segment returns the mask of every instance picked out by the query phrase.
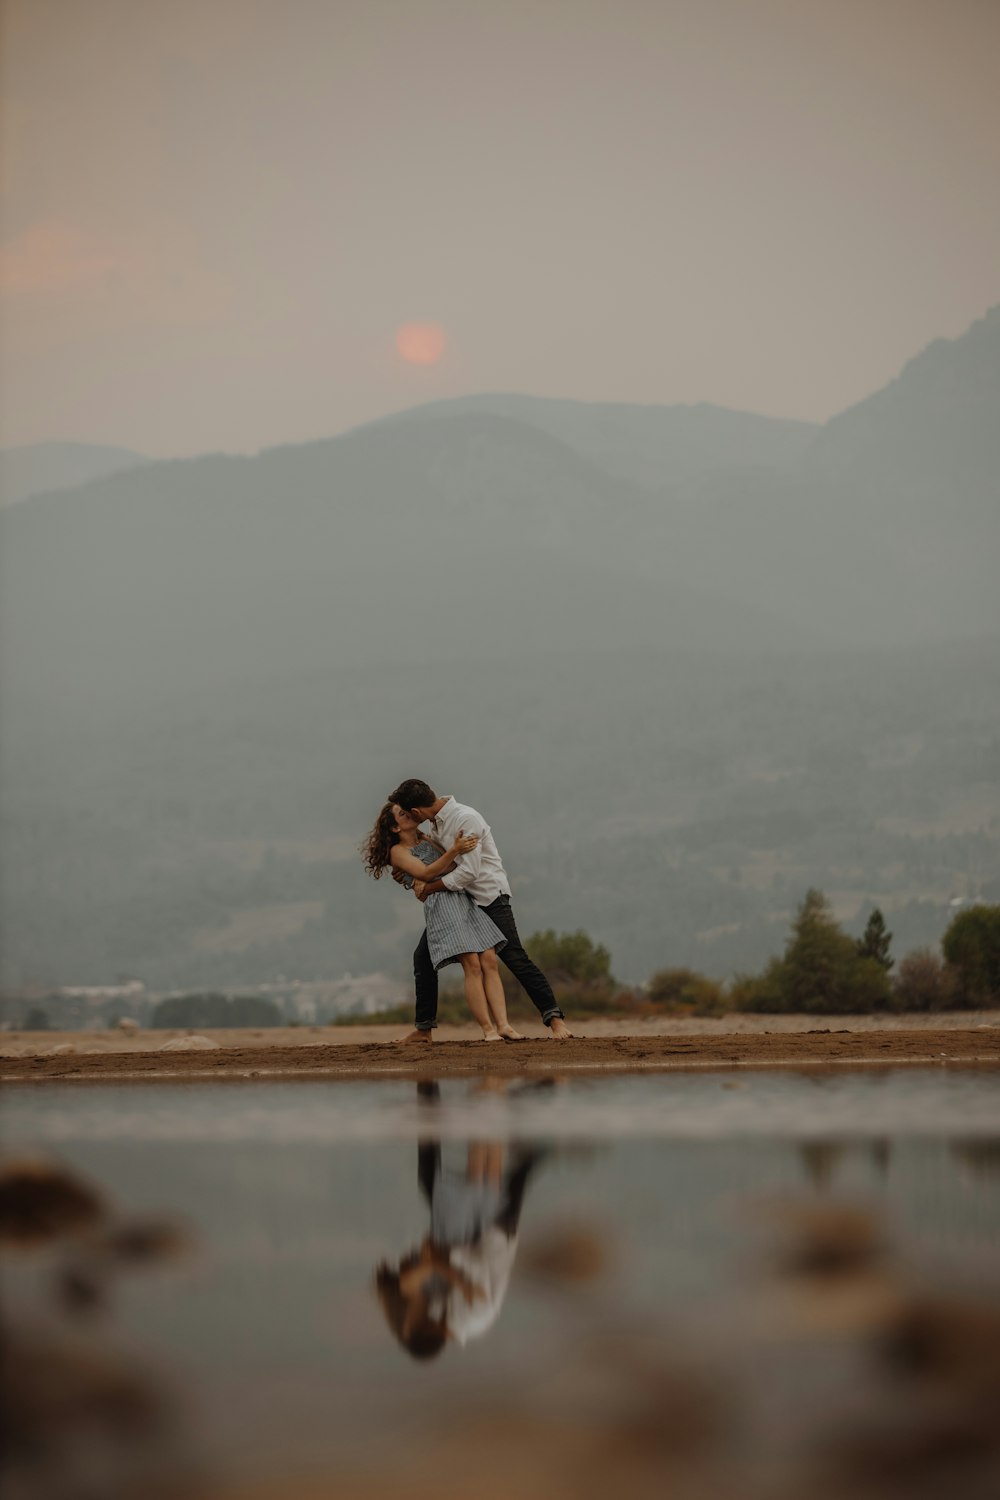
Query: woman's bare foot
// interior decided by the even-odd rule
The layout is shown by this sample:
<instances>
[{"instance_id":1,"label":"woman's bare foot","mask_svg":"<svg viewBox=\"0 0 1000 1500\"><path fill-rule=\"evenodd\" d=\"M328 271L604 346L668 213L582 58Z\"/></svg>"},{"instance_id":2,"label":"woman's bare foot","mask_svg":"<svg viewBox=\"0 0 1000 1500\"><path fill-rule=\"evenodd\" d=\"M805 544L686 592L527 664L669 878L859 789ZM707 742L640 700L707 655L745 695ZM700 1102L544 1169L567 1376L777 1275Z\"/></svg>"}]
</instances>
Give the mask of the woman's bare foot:
<instances>
[{"instance_id":1,"label":"woman's bare foot","mask_svg":"<svg viewBox=\"0 0 1000 1500\"><path fill-rule=\"evenodd\" d=\"M486 1042L498 1042L503 1040L500 1033L494 1029L492 1029L483 1033L483 1040Z\"/></svg>"},{"instance_id":2,"label":"woman's bare foot","mask_svg":"<svg viewBox=\"0 0 1000 1500\"><path fill-rule=\"evenodd\" d=\"M501 1036L504 1041L515 1042L525 1040L525 1037L514 1028L510 1023L506 1023L498 1028Z\"/></svg>"},{"instance_id":3,"label":"woman's bare foot","mask_svg":"<svg viewBox=\"0 0 1000 1500\"><path fill-rule=\"evenodd\" d=\"M424 1043L432 1043L432 1032L428 1030L423 1030L413 1029L404 1037L395 1039L395 1045L402 1045L419 1042Z\"/></svg>"},{"instance_id":4,"label":"woman's bare foot","mask_svg":"<svg viewBox=\"0 0 1000 1500\"><path fill-rule=\"evenodd\" d=\"M563 1040L573 1039L573 1034L569 1029L564 1019L560 1017L553 1017L549 1024L550 1039Z\"/></svg>"}]
</instances>

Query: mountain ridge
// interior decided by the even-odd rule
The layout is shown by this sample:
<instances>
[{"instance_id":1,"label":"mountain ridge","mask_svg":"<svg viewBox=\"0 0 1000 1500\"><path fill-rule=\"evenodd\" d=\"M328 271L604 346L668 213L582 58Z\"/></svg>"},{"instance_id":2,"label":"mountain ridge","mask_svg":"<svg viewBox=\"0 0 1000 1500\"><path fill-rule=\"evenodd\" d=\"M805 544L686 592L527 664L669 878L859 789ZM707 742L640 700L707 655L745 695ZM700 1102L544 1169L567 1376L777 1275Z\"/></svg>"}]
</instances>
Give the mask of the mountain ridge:
<instances>
[{"instance_id":1,"label":"mountain ridge","mask_svg":"<svg viewBox=\"0 0 1000 1500\"><path fill-rule=\"evenodd\" d=\"M13 446L0 450L0 506L19 503L35 494L73 489L123 470L150 462L147 456L130 449L106 445L63 441L54 441Z\"/></svg>"},{"instance_id":2,"label":"mountain ridge","mask_svg":"<svg viewBox=\"0 0 1000 1500\"><path fill-rule=\"evenodd\" d=\"M926 394L928 383L942 391L971 369L993 396L1000 391L1000 304L996 304L955 339L935 339L907 361L897 376L821 424L775 417L703 402L665 404L592 401L499 392L444 398L405 408L331 434L302 442L271 444L252 454L207 453L154 460L127 449L57 442L3 450L0 460L19 461L19 456L63 449L109 456L116 469L131 464L191 464L213 457L245 461L357 442L400 425L478 413L519 421L555 439L614 478L659 491L706 473L742 467L794 468L800 458L812 466L856 424L869 422L871 414L889 411L915 391ZM606 435L607 423L623 425L617 441L649 446L650 429L655 434L654 448L625 463ZM71 482L49 485L33 484L32 494L71 487ZM665 456L662 444L668 440L681 452ZM106 475L97 472L78 482L82 484Z\"/></svg>"}]
</instances>

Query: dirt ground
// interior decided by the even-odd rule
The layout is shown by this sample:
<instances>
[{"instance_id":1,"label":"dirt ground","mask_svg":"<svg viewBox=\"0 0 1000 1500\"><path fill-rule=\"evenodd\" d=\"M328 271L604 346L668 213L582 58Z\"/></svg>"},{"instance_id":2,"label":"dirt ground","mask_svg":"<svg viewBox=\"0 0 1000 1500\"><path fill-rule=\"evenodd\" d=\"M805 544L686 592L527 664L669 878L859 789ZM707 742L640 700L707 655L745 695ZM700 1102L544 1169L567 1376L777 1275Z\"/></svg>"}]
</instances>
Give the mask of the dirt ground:
<instances>
[{"instance_id":1,"label":"dirt ground","mask_svg":"<svg viewBox=\"0 0 1000 1500\"><path fill-rule=\"evenodd\" d=\"M482 1043L473 1027L440 1027L432 1044L394 1045L406 1028L375 1026L213 1030L195 1034L181 1031L11 1032L0 1034L0 1081L88 1080L337 1077L503 1075L544 1072L672 1070L686 1068L933 1064L1000 1066L1000 1011L948 1015L891 1017L737 1016L697 1020L589 1020L576 1024L574 1041L557 1044L540 1025L527 1026L528 1040L518 1044Z\"/></svg>"}]
</instances>

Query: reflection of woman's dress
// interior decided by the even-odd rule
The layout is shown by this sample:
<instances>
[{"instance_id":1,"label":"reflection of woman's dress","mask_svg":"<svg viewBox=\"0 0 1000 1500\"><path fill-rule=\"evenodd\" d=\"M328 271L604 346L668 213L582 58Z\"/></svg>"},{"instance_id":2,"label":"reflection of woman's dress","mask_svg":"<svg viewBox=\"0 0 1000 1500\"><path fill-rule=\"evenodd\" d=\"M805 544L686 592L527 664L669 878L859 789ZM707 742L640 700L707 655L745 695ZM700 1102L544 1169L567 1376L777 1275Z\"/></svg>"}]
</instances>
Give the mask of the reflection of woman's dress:
<instances>
[{"instance_id":1,"label":"reflection of woman's dress","mask_svg":"<svg viewBox=\"0 0 1000 1500\"><path fill-rule=\"evenodd\" d=\"M432 893L423 903L429 951L432 962L437 969L458 961L459 955L466 953L480 953L493 947L498 951L507 943L505 937L482 908L475 904L466 892L446 890ZM410 851L425 864L430 864L440 857L440 850L424 839ZM403 882L412 887L413 880L407 875Z\"/></svg>"},{"instance_id":2,"label":"reflection of woman's dress","mask_svg":"<svg viewBox=\"0 0 1000 1500\"><path fill-rule=\"evenodd\" d=\"M442 1165L439 1147L429 1151L428 1193L431 1210L431 1238L437 1246L447 1249L450 1263L472 1287L471 1295L458 1286L448 1292L445 1315L449 1336L462 1346L487 1332L496 1320L506 1294L517 1249L517 1228L525 1185L537 1159L533 1152L519 1158L500 1183L470 1181L465 1175Z\"/></svg>"}]
</instances>

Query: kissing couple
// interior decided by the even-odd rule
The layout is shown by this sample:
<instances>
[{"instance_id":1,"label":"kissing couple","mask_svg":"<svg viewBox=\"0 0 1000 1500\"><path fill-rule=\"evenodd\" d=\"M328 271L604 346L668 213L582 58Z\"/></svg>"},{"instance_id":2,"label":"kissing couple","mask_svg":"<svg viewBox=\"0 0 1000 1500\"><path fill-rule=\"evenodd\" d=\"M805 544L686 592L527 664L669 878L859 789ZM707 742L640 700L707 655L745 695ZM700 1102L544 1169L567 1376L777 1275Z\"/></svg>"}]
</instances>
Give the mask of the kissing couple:
<instances>
[{"instance_id":1,"label":"kissing couple","mask_svg":"<svg viewBox=\"0 0 1000 1500\"><path fill-rule=\"evenodd\" d=\"M424 907L425 931L414 953L415 1024L403 1042L430 1042L437 1023L438 970L456 962L462 966L466 999L486 1042L525 1040L509 1022L498 957L522 985L555 1040L568 1040L572 1036L548 980L525 952L518 933L511 903L510 884L489 826L479 812L449 796L438 796L424 780L405 779L389 796L361 850L367 872L376 880L388 869L396 881L412 889Z\"/></svg>"}]
</instances>

